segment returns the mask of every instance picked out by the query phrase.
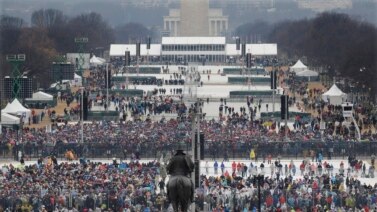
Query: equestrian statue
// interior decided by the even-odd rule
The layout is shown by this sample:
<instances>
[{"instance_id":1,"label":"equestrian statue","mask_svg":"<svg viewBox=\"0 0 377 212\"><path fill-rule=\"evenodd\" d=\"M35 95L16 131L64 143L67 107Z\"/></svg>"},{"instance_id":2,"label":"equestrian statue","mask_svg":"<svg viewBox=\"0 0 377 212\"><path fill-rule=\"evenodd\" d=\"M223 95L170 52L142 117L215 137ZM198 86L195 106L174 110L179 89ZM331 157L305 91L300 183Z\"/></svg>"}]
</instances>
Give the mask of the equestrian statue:
<instances>
[{"instance_id":1,"label":"equestrian statue","mask_svg":"<svg viewBox=\"0 0 377 212\"><path fill-rule=\"evenodd\" d=\"M168 199L172 204L175 212L180 212L178 211L186 212L189 206L194 200L194 185L190 177L190 176L194 169L194 164L191 158L184 153L183 146L179 145L174 156L170 160L167 166L167 171L170 176L167 186L167 193Z\"/></svg>"}]
</instances>

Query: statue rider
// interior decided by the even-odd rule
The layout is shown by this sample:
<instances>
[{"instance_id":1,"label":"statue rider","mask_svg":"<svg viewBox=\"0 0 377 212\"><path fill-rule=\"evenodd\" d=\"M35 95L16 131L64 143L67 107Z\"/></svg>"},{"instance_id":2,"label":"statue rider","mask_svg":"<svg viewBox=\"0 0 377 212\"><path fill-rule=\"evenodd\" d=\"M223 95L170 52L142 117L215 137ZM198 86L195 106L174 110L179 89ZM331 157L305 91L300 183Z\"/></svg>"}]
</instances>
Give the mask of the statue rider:
<instances>
[{"instance_id":1,"label":"statue rider","mask_svg":"<svg viewBox=\"0 0 377 212\"><path fill-rule=\"evenodd\" d=\"M184 153L183 146L182 144L179 144L175 154L170 160L166 168L169 175L174 176L185 176L189 178L190 179L192 192L191 199L192 203L194 199L195 187L190 177L191 174L194 170L194 164L191 158ZM168 198L169 196L169 191L167 191L168 193Z\"/></svg>"}]
</instances>

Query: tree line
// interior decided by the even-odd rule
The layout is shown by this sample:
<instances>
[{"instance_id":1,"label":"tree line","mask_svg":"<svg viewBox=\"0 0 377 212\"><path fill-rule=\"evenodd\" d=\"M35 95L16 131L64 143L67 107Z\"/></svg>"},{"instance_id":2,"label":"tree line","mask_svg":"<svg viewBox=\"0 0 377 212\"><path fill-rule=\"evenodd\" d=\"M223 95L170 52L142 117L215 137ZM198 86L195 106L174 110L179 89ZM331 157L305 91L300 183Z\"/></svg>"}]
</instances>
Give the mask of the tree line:
<instances>
[{"instance_id":1,"label":"tree line","mask_svg":"<svg viewBox=\"0 0 377 212\"><path fill-rule=\"evenodd\" d=\"M256 35L260 35L260 42L272 42L278 44L279 56L298 59L306 56L308 65L314 67L322 67L326 70L330 76L342 76L360 84L371 90L372 95L377 93L377 56L377 30L374 25L352 18L346 14L327 12L319 14L316 18L291 21L285 21L272 25L262 21L258 21L240 26L236 29L236 33L240 36L242 40L249 40Z\"/></svg>"},{"instance_id":2,"label":"tree line","mask_svg":"<svg viewBox=\"0 0 377 212\"><path fill-rule=\"evenodd\" d=\"M11 68L6 59L6 54L26 54L26 60L22 67L22 71L28 72L28 77L36 77L39 82L45 87L52 81L47 77L51 68L51 64L57 56L70 52L77 52L78 48L74 40L77 37L87 37L89 41L85 46L85 51L91 53L98 49L108 49L110 44L116 41L121 42L135 42L139 39L154 35L152 31L137 23L130 23L115 27L113 27L99 14L94 12L81 14L73 17L69 17L59 10L55 9L42 9L32 13L29 25L26 21L18 17L4 16L0 16L0 67L4 76L9 75Z\"/></svg>"},{"instance_id":3,"label":"tree line","mask_svg":"<svg viewBox=\"0 0 377 212\"><path fill-rule=\"evenodd\" d=\"M244 42L273 42L278 44L279 56L290 58L296 58L306 57L310 66L319 66L327 68L331 76L338 75L350 78L364 85L374 93L377 93L377 77L376 64L377 36L376 27L365 22L352 18L345 14L335 13L323 13L314 18L280 22L275 24L270 24L261 20L242 25L236 29L235 34L241 37ZM94 12L81 14L73 17L69 17L59 10L53 9L42 9L32 13L29 25L25 20L16 17L4 16L0 17L0 67L3 74L9 76L11 68L5 60L5 55L23 53L27 55L23 68L31 77L35 76L44 85L50 84L48 73L51 67L51 63L57 55L61 55L70 52L77 52L77 47L74 41L74 37L86 37L90 40L86 45L86 52L92 52L97 48L107 49L111 43L117 42L122 43L134 43L149 36L154 37L154 31L148 29L139 23L129 23L114 27L109 24L100 14Z\"/></svg>"}]
</instances>

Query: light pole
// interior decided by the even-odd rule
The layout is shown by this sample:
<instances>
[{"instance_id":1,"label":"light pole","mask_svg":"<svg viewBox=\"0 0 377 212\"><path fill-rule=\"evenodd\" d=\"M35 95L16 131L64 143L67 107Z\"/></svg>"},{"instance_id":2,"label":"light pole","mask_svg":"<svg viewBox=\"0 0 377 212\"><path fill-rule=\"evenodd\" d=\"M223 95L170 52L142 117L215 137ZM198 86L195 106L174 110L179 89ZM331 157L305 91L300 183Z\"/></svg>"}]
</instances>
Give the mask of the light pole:
<instances>
[{"instance_id":1,"label":"light pole","mask_svg":"<svg viewBox=\"0 0 377 212\"><path fill-rule=\"evenodd\" d=\"M3 89L1 89L0 92L0 136L2 133L2 124L1 126L2 121L1 114L2 114L1 109L2 111L2 101L3 103L2 97L2 93ZM1 71L0 74L0 82L3 82L2 75ZM3 88L3 84L2 85L1 83L0 88Z\"/></svg>"},{"instance_id":2,"label":"light pole","mask_svg":"<svg viewBox=\"0 0 377 212\"><path fill-rule=\"evenodd\" d=\"M195 119L196 117L195 110L192 114L192 122L191 120L192 128L191 146L192 156L192 161L196 162L195 161L195 141L196 143L195 134ZM191 180L192 180L194 185L193 185L195 188L195 167L194 170L191 176ZM191 206L191 211L194 212L195 212L195 203L193 202Z\"/></svg>"},{"instance_id":3,"label":"light pole","mask_svg":"<svg viewBox=\"0 0 377 212\"><path fill-rule=\"evenodd\" d=\"M108 110L109 106L109 78L108 67L108 63L106 63L106 106L107 104L106 108L106 112Z\"/></svg>"},{"instance_id":4,"label":"light pole","mask_svg":"<svg viewBox=\"0 0 377 212\"><path fill-rule=\"evenodd\" d=\"M272 77L272 91L273 95L272 98L273 96L272 112L273 112L272 116L274 119L275 111L275 94L277 85L276 78L277 80L276 74L277 74L274 65L272 68L272 73L271 71Z\"/></svg>"},{"instance_id":5,"label":"light pole","mask_svg":"<svg viewBox=\"0 0 377 212\"><path fill-rule=\"evenodd\" d=\"M81 123L80 121L81 129L81 143L84 143L84 138L83 133L84 135L83 129L84 113L83 107L84 99L83 101L84 93L84 87L81 87Z\"/></svg>"},{"instance_id":6,"label":"light pole","mask_svg":"<svg viewBox=\"0 0 377 212\"><path fill-rule=\"evenodd\" d=\"M249 65L250 67L247 66L247 61L244 62L244 72L245 70L247 77L248 75L248 88L249 92L251 89L251 85L252 81L251 83L252 71L253 68L252 63L252 57L251 57L252 55L250 49L248 49L248 54L250 54L250 59L249 63L250 63ZM245 43L245 47L246 49L246 45ZM258 76L258 71L257 74Z\"/></svg>"},{"instance_id":7,"label":"light pole","mask_svg":"<svg viewBox=\"0 0 377 212\"><path fill-rule=\"evenodd\" d=\"M258 211L261 212L261 187L260 189L262 182L263 184L264 179L264 175L257 174L259 175L256 177L257 179L258 195Z\"/></svg>"}]
</instances>

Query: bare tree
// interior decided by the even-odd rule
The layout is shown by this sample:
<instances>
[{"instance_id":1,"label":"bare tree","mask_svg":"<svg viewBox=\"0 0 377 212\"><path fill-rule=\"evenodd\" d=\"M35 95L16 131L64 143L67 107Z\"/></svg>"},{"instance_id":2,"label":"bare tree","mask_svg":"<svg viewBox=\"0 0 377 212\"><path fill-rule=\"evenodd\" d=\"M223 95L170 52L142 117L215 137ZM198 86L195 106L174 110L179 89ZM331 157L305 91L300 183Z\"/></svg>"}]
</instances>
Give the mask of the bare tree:
<instances>
[{"instance_id":1,"label":"bare tree","mask_svg":"<svg viewBox=\"0 0 377 212\"><path fill-rule=\"evenodd\" d=\"M93 49L97 47L108 47L114 40L114 34L113 30L108 23L104 20L100 14L93 12L91 13L82 14L73 18L68 22L69 28L67 31L73 38L79 36L88 37L89 41L87 45L87 49Z\"/></svg>"},{"instance_id":2,"label":"bare tree","mask_svg":"<svg viewBox=\"0 0 377 212\"><path fill-rule=\"evenodd\" d=\"M5 28L14 28L19 29L25 26L25 23L23 19L16 17L8 16L4 16L4 15L0 17L0 26L2 29Z\"/></svg>"},{"instance_id":3,"label":"bare tree","mask_svg":"<svg viewBox=\"0 0 377 212\"><path fill-rule=\"evenodd\" d=\"M67 21L67 17L65 16L64 15L62 11L54 9L42 9L32 13L31 18L31 22L32 26L38 27L41 28L49 28L58 27L66 23Z\"/></svg>"},{"instance_id":4,"label":"bare tree","mask_svg":"<svg viewBox=\"0 0 377 212\"><path fill-rule=\"evenodd\" d=\"M134 43L138 41L143 41L146 37L150 36L153 37L153 32L141 24L139 23L128 23L123 25L122 25L115 28L115 31L116 41L120 43Z\"/></svg>"}]
</instances>

